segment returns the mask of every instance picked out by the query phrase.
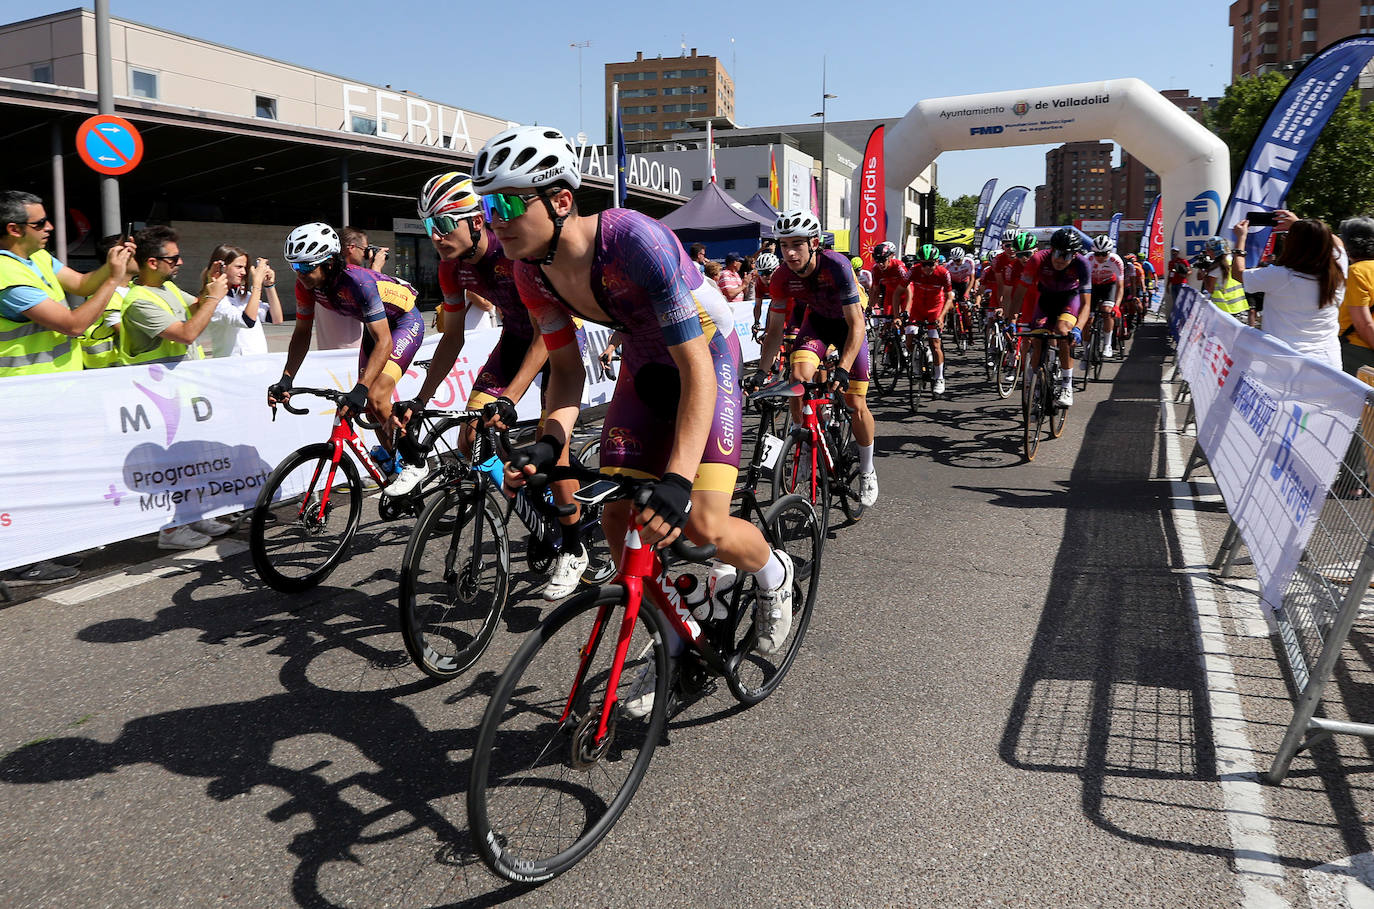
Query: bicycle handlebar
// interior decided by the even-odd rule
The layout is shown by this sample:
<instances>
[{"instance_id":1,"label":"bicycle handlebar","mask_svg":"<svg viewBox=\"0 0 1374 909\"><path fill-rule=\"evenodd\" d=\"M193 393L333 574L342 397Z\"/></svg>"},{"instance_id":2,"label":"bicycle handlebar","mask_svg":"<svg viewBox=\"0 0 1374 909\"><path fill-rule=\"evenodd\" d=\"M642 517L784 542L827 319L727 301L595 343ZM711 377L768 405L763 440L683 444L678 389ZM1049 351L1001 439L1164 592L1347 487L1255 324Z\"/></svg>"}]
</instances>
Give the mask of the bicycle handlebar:
<instances>
[{"instance_id":1,"label":"bicycle handlebar","mask_svg":"<svg viewBox=\"0 0 1374 909\"><path fill-rule=\"evenodd\" d=\"M333 389L307 388L290 388L289 393L292 398L298 395L314 395L324 398L332 403L337 407L343 403L348 393ZM380 428L381 424L368 418L363 412L354 415L353 420L360 426L374 431ZM290 413L297 415L305 415L309 413L309 408L292 406L289 398L279 402L281 406Z\"/></svg>"}]
</instances>

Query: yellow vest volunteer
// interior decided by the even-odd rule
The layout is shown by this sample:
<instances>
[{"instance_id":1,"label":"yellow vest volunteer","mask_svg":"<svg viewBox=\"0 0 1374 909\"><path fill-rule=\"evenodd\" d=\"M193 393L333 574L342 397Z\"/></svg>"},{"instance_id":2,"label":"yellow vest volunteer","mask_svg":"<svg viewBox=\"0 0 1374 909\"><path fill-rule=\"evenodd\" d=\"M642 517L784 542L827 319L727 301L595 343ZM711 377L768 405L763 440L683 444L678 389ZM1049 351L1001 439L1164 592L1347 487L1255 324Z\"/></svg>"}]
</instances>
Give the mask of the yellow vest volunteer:
<instances>
[{"instance_id":1,"label":"yellow vest volunteer","mask_svg":"<svg viewBox=\"0 0 1374 909\"><path fill-rule=\"evenodd\" d=\"M0 316L0 376L27 375L79 370L83 368L78 342L65 334L47 329L29 320L16 321ZM56 278L51 254L39 249L27 263L12 254L0 252L0 291L20 286L37 288L65 306L65 292Z\"/></svg>"}]
</instances>

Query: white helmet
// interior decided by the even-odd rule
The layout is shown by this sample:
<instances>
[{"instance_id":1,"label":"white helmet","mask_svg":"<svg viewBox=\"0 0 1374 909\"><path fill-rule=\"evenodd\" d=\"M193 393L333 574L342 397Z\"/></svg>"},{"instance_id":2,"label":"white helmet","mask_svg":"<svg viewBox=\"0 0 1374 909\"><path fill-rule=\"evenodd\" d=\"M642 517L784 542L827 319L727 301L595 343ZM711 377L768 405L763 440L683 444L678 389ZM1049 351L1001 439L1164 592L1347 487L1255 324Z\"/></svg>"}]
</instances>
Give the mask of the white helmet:
<instances>
[{"instance_id":1,"label":"white helmet","mask_svg":"<svg viewBox=\"0 0 1374 909\"><path fill-rule=\"evenodd\" d=\"M482 194L536 189L560 180L575 190L581 185L577 155L562 133L553 128L540 126L516 126L497 134L487 141L476 158L472 179L473 187Z\"/></svg>"},{"instance_id":2,"label":"white helmet","mask_svg":"<svg viewBox=\"0 0 1374 909\"><path fill-rule=\"evenodd\" d=\"M337 233L332 227L321 222L312 222L293 229L288 236L284 245L284 257L290 263L316 265L341 252L341 244Z\"/></svg>"},{"instance_id":3,"label":"white helmet","mask_svg":"<svg viewBox=\"0 0 1374 909\"><path fill-rule=\"evenodd\" d=\"M965 258L966 252L963 247L955 246L950 251L949 256L950 260L957 262Z\"/></svg>"},{"instance_id":4,"label":"white helmet","mask_svg":"<svg viewBox=\"0 0 1374 909\"><path fill-rule=\"evenodd\" d=\"M770 274L775 271L779 267L780 261L775 254L766 252L758 255L755 261L755 269L762 274Z\"/></svg>"},{"instance_id":5,"label":"white helmet","mask_svg":"<svg viewBox=\"0 0 1374 909\"><path fill-rule=\"evenodd\" d=\"M786 210L779 213L774 226L775 236L780 239L794 237L819 238L821 231L820 223L814 214L807 210Z\"/></svg>"},{"instance_id":6,"label":"white helmet","mask_svg":"<svg viewBox=\"0 0 1374 909\"><path fill-rule=\"evenodd\" d=\"M1116 245L1109 235L1103 234L1094 239L1093 244L1094 253L1105 254L1109 254L1114 251Z\"/></svg>"}]
</instances>

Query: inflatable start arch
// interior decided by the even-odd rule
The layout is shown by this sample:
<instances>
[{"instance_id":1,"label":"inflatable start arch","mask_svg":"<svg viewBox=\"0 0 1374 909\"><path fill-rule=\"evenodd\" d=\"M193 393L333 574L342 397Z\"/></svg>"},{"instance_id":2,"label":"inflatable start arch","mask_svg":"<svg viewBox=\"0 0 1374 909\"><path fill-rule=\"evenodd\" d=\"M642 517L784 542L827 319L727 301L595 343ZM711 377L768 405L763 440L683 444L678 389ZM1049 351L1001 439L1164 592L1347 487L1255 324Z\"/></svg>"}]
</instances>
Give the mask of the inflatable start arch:
<instances>
[{"instance_id":1,"label":"inflatable start arch","mask_svg":"<svg viewBox=\"0 0 1374 909\"><path fill-rule=\"evenodd\" d=\"M1177 246L1188 256L1200 251L1204 240L1218 231L1222 207L1230 191L1229 158L1226 144L1140 79L1130 78L920 101L885 134L884 149L887 211L901 212L904 188L944 151L1112 139L1160 176L1165 247ZM888 238L900 244L901 218L889 218ZM856 171L852 198L861 200L860 171ZM855 237L863 214L860 205L855 215ZM1127 213L1127 217L1142 217L1143 213Z\"/></svg>"}]
</instances>

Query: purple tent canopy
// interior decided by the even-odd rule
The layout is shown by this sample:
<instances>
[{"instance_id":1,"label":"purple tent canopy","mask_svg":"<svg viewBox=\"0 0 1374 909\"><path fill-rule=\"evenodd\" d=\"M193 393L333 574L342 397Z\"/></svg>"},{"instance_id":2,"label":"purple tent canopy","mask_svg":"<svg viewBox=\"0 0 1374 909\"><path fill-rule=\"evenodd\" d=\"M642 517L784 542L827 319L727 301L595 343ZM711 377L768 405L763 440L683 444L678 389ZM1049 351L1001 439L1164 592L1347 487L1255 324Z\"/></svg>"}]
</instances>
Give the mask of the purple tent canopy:
<instances>
[{"instance_id":1,"label":"purple tent canopy","mask_svg":"<svg viewBox=\"0 0 1374 909\"><path fill-rule=\"evenodd\" d=\"M775 222L779 213L761 194L756 192L744 205L755 213L767 219L771 222Z\"/></svg>"},{"instance_id":2,"label":"purple tent canopy","mask_svg":"<svg viewBox=\"0 0 1374 909\"><path fill-rule=\"evenodd\" d=\"M733 235L747 234L751 236L772 237L774 218L763 215L734 200L715 183L708 182L700 192L680 207L658 220L676 233L687 232L696 235L705 232L726 231ZM693 240L700 240L700 236L692 236ZM756 227L759 233L752 233Z\"/></svg>"}]
</instances>

